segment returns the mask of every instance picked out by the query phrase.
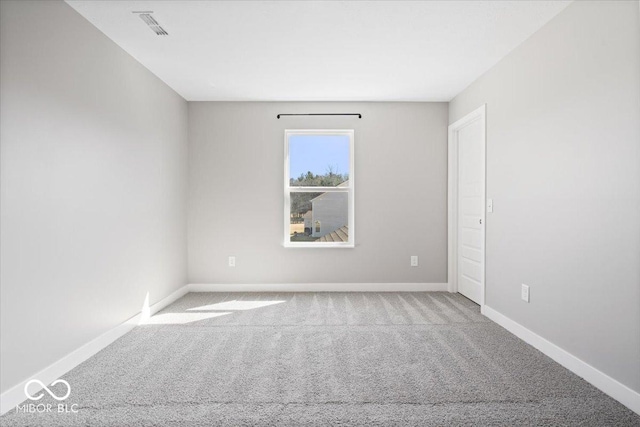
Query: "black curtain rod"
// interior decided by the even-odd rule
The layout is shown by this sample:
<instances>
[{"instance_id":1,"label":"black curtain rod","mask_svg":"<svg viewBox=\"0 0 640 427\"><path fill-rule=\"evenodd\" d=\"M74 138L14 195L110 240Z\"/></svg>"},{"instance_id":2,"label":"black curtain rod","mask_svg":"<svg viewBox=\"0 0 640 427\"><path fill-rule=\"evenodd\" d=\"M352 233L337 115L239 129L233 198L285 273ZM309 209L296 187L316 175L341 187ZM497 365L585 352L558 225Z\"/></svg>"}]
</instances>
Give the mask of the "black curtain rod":
<instances>
[{"instance_id":1,"label":"black curtain rod","mask_svg":"<svg viewBox=\"0 0 640 427\"><path fill-rule=\"evenodd\" d=\"M280 119L282 115L283 116L356 116L360 119L362 118L362 114L360 113L294 113L292 114L278 114L276 119Z\"/></svg>"}]
</instances>

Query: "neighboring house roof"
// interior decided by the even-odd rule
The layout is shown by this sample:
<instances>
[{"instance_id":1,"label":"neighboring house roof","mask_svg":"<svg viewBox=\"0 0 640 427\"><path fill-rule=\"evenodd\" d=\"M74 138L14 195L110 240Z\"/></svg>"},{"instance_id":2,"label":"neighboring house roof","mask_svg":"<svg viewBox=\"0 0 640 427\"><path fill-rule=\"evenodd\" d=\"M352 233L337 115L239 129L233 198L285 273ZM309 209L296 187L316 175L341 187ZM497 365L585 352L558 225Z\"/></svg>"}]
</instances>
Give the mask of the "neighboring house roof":
<instances>
[{"instance_id":1,"label":"neighboring house roof","mask_svg":"<svg viewBox=\"0 0 640 427\"><path fill-rule=\"evenodd\" d=\"M330 193L322 193L322 194L312 199L311 198L311 202L320 199L324 197L328 194L332 194ZM344 188L344 187L348 187L349 183L349 180L346 180L346 181L338 185L337 187Z\"/></svg>"},{"instance_id":2,"label":"neighboring house roof","mask_svg":"<svg viewBox=\"0 0 640 427\"><path fill-rule=\"evenodd\" d=\"M318 242L348 242L348 226L344 226L330 233L323 236L316 240Z\"/></svg>"},{"instance_id":3,"label":"neighboring house roof","mask_svg":"<svg viewBox=\"0 0 640 427\"><path fill-rule=\"evenodd\" d=\"M305 219L311 219L312 217L312 210L308 210L303 216Z\"/></svg>"}]
</instances>

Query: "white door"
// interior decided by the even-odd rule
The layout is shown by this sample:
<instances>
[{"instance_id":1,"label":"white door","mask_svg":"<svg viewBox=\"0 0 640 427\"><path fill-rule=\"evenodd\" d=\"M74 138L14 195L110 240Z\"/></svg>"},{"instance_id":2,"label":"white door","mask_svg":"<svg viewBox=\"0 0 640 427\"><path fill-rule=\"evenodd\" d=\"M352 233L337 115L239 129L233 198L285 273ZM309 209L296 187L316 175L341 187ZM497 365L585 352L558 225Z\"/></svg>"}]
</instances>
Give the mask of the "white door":
<instances>
[{"instance_id":1,"label":"white door","mask_svg":"<svg viewBox=\"0 0 640 427\"><path fill-rule=\"evenodd\" d=\"M462 119L456 128L454 123L454 140L457 144L457 200L456 241L456 264L455 273L458 292L480 305L484 304L485 248L484 228L485 224L485 124L484 107L480 114L473 114L467 120Z\"/></svg>"}]
</instances>

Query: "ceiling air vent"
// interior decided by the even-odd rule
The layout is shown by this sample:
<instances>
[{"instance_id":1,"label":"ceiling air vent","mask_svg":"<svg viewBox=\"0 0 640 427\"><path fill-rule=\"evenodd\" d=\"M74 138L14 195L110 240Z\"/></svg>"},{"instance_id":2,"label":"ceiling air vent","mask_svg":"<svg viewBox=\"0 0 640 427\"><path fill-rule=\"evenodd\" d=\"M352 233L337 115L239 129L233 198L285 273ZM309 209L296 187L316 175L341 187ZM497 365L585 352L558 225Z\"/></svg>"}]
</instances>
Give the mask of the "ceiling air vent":
<instances>
[{"instance_id":1,"label":"ceiling air vent","mask_svg":"<svg viewBox=\"0 0 640 427\"><path fill-rule=\"evenodd\" d=\"M167 31L163 28L160 25L152 15L153 11L147 11L143 12L133 12L134 14L138 14L141 19L154 31L156 35L163 36L168 35Z\"/></svg>"}]
</instances>

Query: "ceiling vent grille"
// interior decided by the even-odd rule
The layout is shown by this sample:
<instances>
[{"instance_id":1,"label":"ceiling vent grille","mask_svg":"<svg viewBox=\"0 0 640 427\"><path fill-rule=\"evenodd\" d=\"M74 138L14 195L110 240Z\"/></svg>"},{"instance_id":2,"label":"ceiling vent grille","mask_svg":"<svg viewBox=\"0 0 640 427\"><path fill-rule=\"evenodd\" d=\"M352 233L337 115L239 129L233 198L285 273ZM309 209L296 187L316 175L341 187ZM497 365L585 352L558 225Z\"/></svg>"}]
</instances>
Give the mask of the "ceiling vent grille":
<instances>
[{"instance_id":1,"label":"ceiling vent grille","mask_svg":"<svg viewBox=\"0 0 640 427\"><path fill-rule=\"evenodd\" d=\"M163 28L160 25L156 20L151 14L153 12L133 12L138 13L139 17L154 31L156 35L163 36L168 35L168 32Z\"/></svg>"}]
</instances>

